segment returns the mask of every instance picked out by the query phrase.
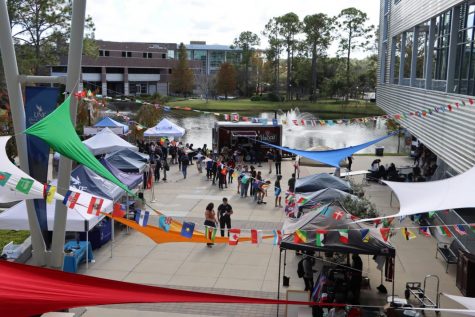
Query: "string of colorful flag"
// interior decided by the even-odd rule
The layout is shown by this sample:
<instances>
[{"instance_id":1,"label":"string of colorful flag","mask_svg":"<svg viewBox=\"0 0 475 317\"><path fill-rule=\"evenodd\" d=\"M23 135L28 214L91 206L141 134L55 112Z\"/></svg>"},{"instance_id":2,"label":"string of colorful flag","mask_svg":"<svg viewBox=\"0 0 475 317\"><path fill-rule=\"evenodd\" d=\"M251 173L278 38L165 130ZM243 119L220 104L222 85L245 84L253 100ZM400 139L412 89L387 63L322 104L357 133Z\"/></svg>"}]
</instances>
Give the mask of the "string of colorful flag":
<instances>
[{"instance_id":1,"label":"string of colorful flag","mask_svg":"<svg viewBox=\"0 0 475 317\"><path fill-rule=\"evenodd\" d=\"M397 120L406 119L410 117L426 118L436 113L440 113L451 112L455 109L469 105L474 106L475 102L471 97L465 100L446 105L438 106L430 106L423 110L405 112L389 115L372 116L348 119L323 120L315 119L293 119L288 122L287 119L280 119L280 123L285 124L291 123L296 126L305 126L312 127L341 124L358 123L366 123L371 121L375 121L379 119L393 119ZM206 114L211 114L219 117L223 117L225 121L232 121L236 122L240 121L267 124L268 118L263 118L244 116L240 116L236 113L227 113L213 112L195 109L187 106L173 106L150 103L137 98L132 98L122 95L122 98L98 95L84 90L75 94L76 98L92 102L104 106L104 100L117 101L132 101L141 104L153 105L157 109L161 109L166 112L174 110L191 111ZM125 120L130 120L129 116L121 115ZM278 119L271 119L274 124L278 124ZM102 101L99 101L95 98L102 98Z\"/></svg>"}]
</instances>

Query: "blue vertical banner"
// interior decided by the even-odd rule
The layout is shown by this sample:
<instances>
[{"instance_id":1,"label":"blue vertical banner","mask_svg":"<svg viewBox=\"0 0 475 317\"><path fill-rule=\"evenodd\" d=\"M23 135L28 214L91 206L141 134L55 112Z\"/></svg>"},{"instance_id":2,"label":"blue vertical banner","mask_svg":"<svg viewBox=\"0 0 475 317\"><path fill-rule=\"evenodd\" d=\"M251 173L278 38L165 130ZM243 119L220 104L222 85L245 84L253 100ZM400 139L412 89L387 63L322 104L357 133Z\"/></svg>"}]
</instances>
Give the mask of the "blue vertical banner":
<instances>
[{"instance_id":1,"label":"blue vertical banner","mask_svg":"<svg viewBox=\"0 0 475 317\"><path fill-rule=\"evenodd\" d=\"M49 87L25 87L25 103L26 125L27 128L39 121L55 110L60 92L59 88ZM49 153L50 149L49 145L37 137L28 135L27 138L27 149L30 174L33 178L43 183L47 182L48 175ZM35 209L41 230L47 246L51 244L51 239L48 233L46 204L46 200L41 199L34 200Z\"/></svg>"}]
</instances>

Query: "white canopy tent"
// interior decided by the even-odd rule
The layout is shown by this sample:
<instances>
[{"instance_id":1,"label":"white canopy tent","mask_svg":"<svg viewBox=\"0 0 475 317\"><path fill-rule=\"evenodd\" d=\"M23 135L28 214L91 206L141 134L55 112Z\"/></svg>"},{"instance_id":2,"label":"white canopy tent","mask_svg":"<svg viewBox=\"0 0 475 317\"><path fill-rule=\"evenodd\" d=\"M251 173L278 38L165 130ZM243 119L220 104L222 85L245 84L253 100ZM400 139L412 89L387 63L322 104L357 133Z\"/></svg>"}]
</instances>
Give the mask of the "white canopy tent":
<instances>
[{"instance_id":1,"label":"white canopy tent","mask_svg":"<svg viewBox=\"0 0 475 317\"><path fill-rule=\"evenodd\" d=\"M86 232L97 226L95 225L105 217L103 215L97 216L87 213L87 209L92 195L71 187L70 190L80 193L78 203L75 207L75 209L68 209L67 221L66 226L66 231ZM1 213L0 214L0 230L30 230L26 207L26 203L23 201ZM55 204L63 202L54 200L52 204L47 204L47 216L48 230L52 231L54 226ZM102 211L109 214L113 208L113 202L105 198L102 207Z\"/></svg>"},{"instance_id":2,"label":"white canopy tent","mask_svg":"<svg viewBox=\"0 0 475 317\"><path fill-rule=\"evenodd\" d=\"M182 137L185 133L185 129L168 120L169 119L162 119L156 126L148 129L144 132L144 136L147 137L173 137L178 138Z\"/></svg>"},{"instance_id":3,"label":"white canopy tent","mask_svg":"<svg viewBox=\"0 0 475 317\"><path fill-rule=\"evenodd\" d=\"M471 316L475 316L475 298L459 296L442 293L443 295L460 304L467 308L467 310L462 310L458 311L454 310L454 312L460 313Z\"/></svg>"},{"instance_id":4,"label":"white canopy tent","mask_svg":"<svg viewBox=\"0 0 475 317\"><path fill-rule=\"evenodd\" d=\"M108 128L106 127L101 131L94 136L82 142L90 149L90 150L94 155L98 155L105 154L113 152L124 149L130 149L135 151L139 151L137 147L124 140Z\"/></svg>"}]
</instances>

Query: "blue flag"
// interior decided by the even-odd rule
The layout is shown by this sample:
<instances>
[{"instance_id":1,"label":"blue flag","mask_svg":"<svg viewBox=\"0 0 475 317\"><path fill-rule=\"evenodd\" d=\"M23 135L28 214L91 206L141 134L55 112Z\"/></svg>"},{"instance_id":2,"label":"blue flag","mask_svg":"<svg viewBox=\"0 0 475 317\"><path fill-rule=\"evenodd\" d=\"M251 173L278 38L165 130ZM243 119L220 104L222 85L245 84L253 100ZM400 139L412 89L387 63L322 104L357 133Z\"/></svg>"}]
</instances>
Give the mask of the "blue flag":
<instances>
[{"instance_id":1,"label":"blue flag","mask_svg":"<svg viewBox=\"0 0 475 317\"><path fill-rule=\"evenodd\" d=\"M192 238L195 226L195 224L191 222L183 222L182 230L181 231L181 235L187 238Z\"/></svg>"},{"instance_id":2,"label":"blue flag","mask_svg":"<svg viewBox=\"0 0 475 317\"><path fill-rule=\"evenodd\" d=\"M169 232L172 219L171 218L164 215L160 215L159 218L158 224L159 228L165 231L165 232Z\"/></svg>"},{"instance_id":3,"label":"blue flag","mask_svg":"<svg viewBox=\"0 0 475 317\"><path fill-rule=\"evenodd\" d=\"M147 225L149 218L149 214L151 214L147 211L141 210L137 210L135 217L135 221L141 226L145 227Z\"/></svg>"}]
</instances>

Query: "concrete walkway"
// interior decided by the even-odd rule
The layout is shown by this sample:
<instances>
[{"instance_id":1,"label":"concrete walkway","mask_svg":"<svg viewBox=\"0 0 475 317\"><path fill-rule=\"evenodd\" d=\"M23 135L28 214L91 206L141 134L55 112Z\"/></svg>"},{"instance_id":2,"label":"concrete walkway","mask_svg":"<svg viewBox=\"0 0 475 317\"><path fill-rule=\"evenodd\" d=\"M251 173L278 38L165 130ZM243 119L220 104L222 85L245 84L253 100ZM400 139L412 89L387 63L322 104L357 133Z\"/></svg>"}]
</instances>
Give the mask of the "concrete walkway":
<instances>
[{"instance_id":1,"label":"concrete walkway","mask_svg":"<svg viewBox=\"0 0 475 317\"><path fill-rule=\"evenodd\" d=\"M210 249L204 245L191 243L157 244L137 231L116 230L116 238L112 246L106 245L95 251L96 262L90 264L87 270L83 264L80 269L81 274L130 282L217 293L276 298L278 281L279 248L266 239L260 246L244 243L237 246L217 245ZM285 216L282 208L274 208L273 190L269 190L266 205L258 205L250 198L241 198L237 195L236 184L230 184L226 190L220 190L205 179L205 174L198 174L195 165L188 167L188 178L184 180L176 165L172 165L167 177L168 182L155 185L155 197L157 201L153 206L176 219L193 221L202 229L205 206L212 201L216 210L223 197L227 197L234 210L232 218L233 226L245 229L280 229ZM404 296L405 282L410 281L422 281L427 274L437 274L441 280L440 292L461 295L455 285L455 266L451 266L447 275L444 262L435 259L436 239L419 236L415 240L405 241L399 232L390 240L397 250L395 295ZM276 316L276 308L268 305L170 304L138 304L93 308L87 308L83 316L153 316L166 316L198 315L203 316ZM391 194L387 186L372 183L365 187L366 194L382 214L396 213L398 209L397 198L393 197L393 203L390 207ZM362 296L384 304L385 296L377 294L376 288L380 283L380 274L371 258L363 256L364 269L371 281L372 290L364 290ZM290 286L281 290L281 298L285 298L287 290L304 290L303 280L298 278L296 273L297 263L300 259L294 252L287 252L286 276L290 276ZM374 157L356 156L353 165L353 170L367 169ZM407 157L382 157L383 164L395 162L397 167L412 163ZM284 161L282 186L286 189L287 182L293 170L293 161ZM329 168L301 167L301 177L320 172L332 172ZM275 181L275 174L268 174L268 165L264 163L261 169L263 177ZM441 301L443 307L460 307L442 296ZM392 284L384 282L390 293ZM280 315L284 316L285 307L281 306ZM146 200L150 201L150 191L146 192ZM158 219L152 216L151 223L156 224ZM356 178L355 182L361 182L361 178ZM411 222L406 219L403 224Z\"/></svg>"}]
</instances>

